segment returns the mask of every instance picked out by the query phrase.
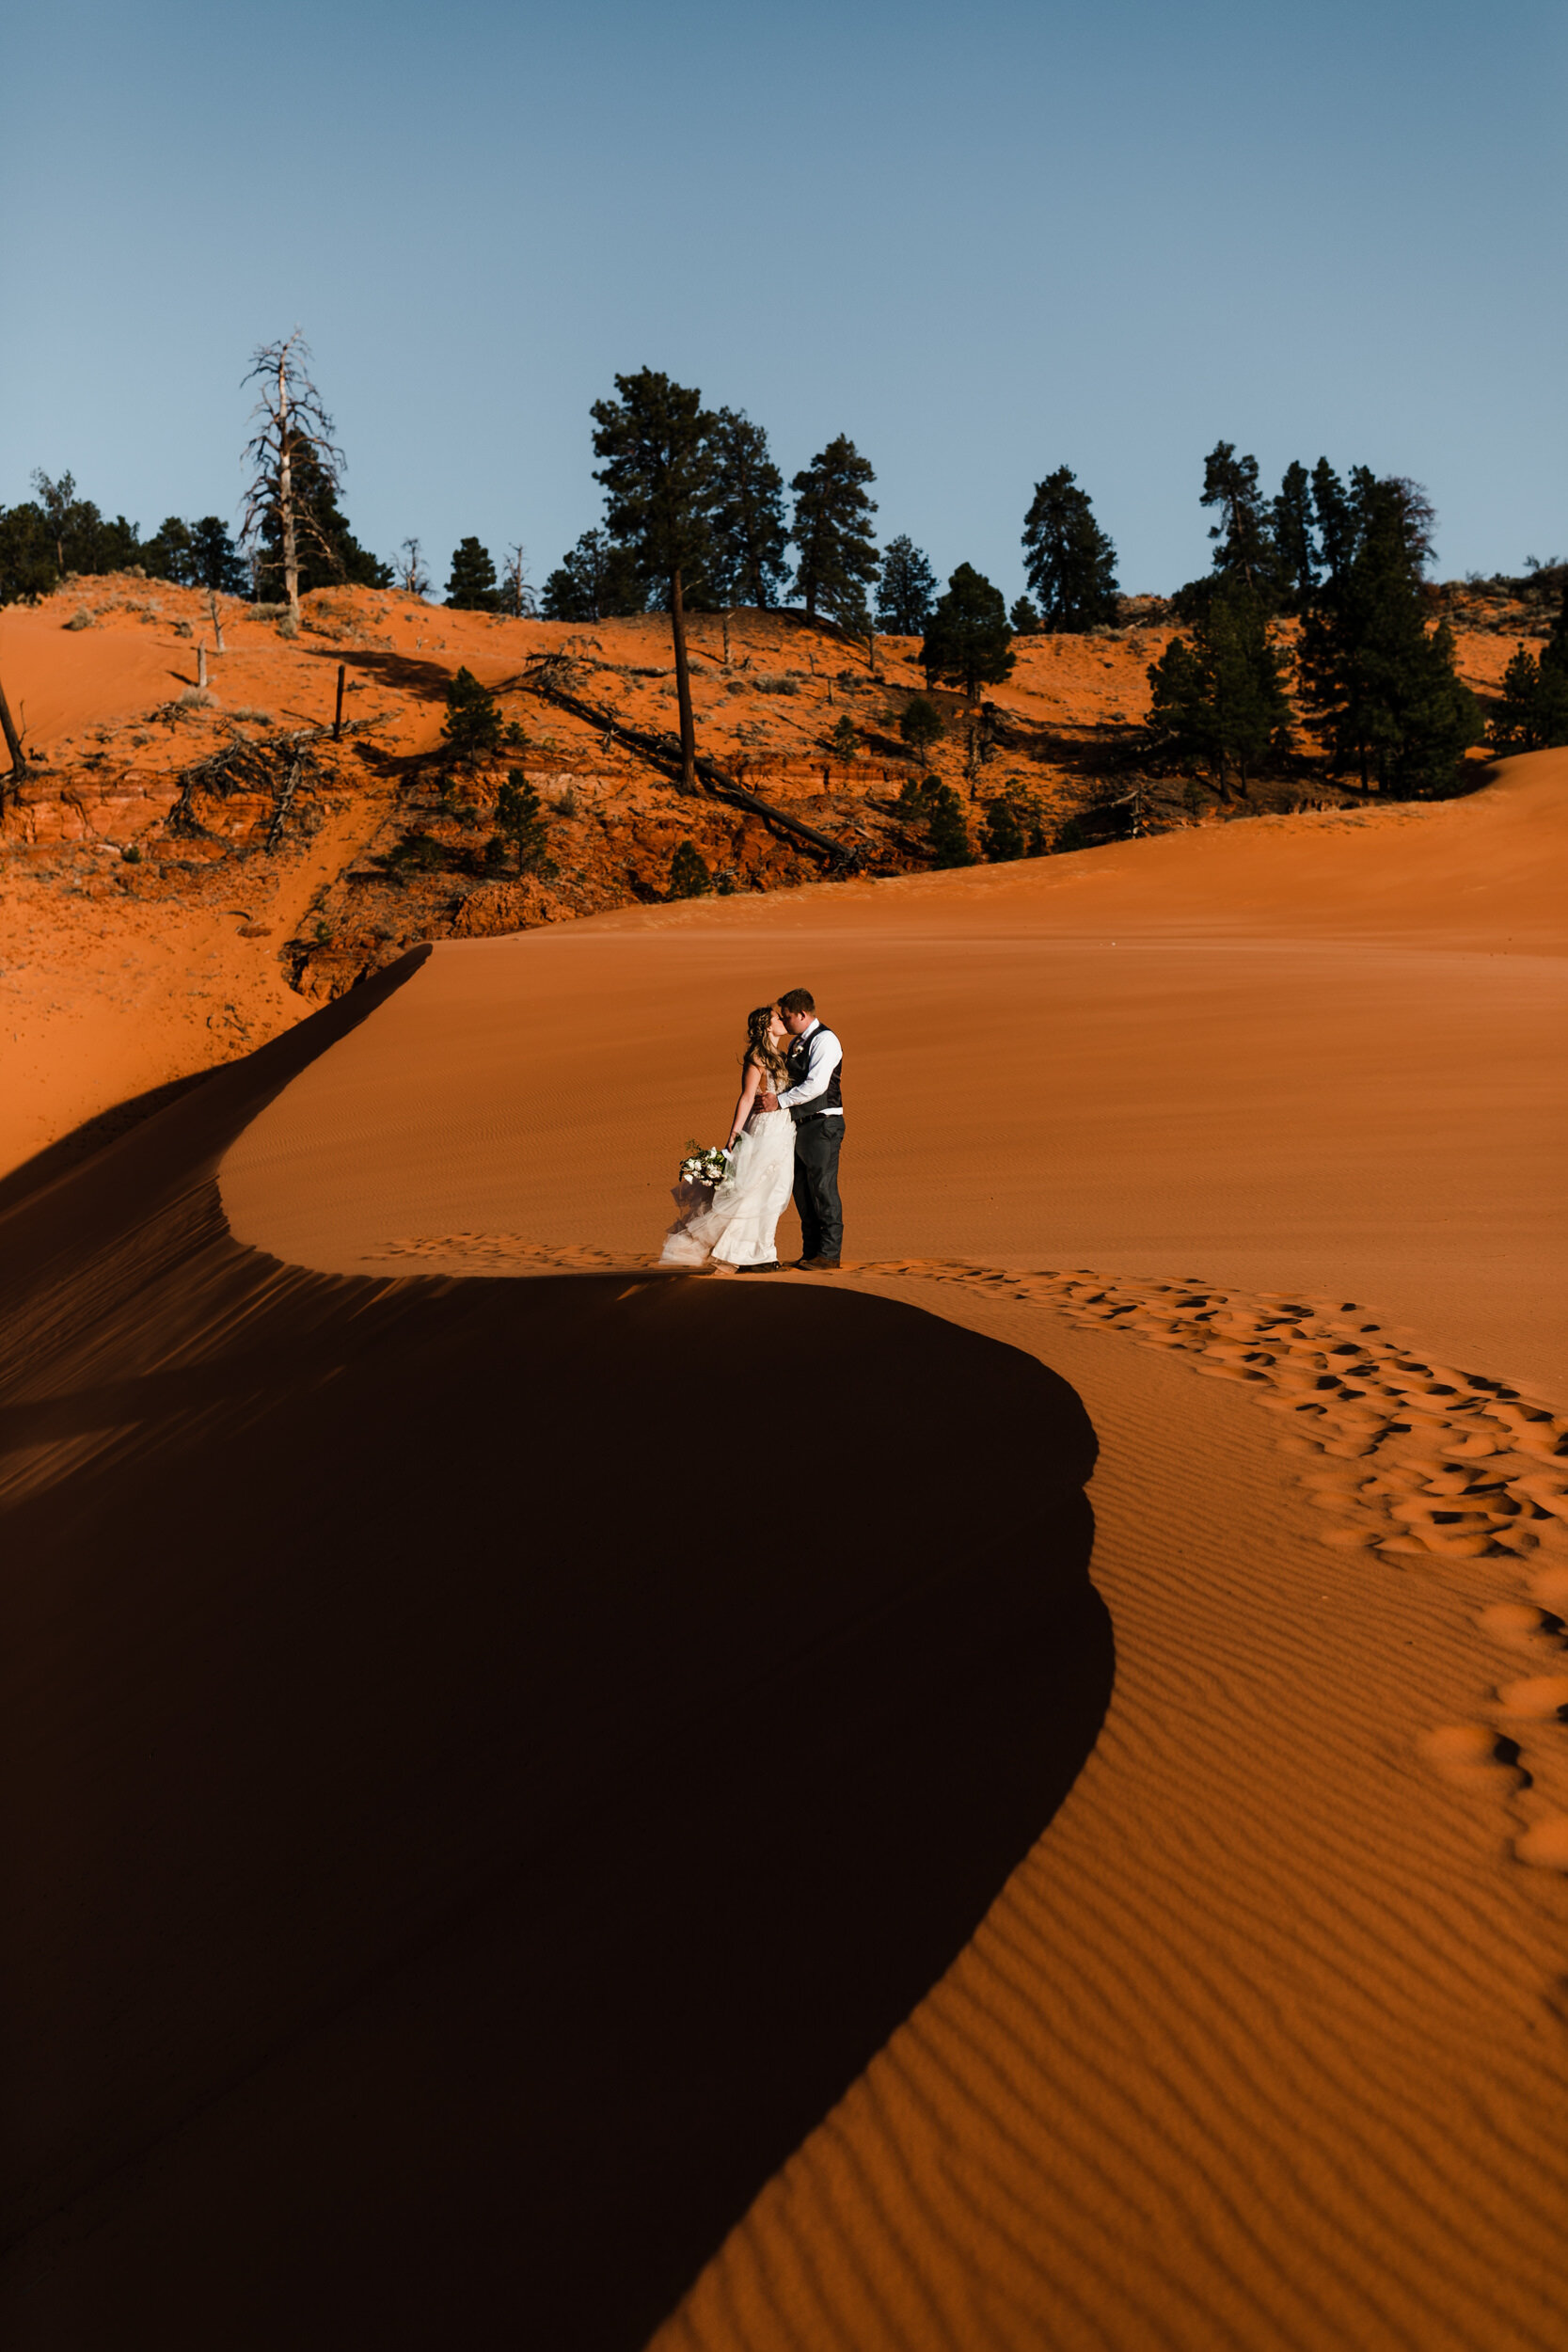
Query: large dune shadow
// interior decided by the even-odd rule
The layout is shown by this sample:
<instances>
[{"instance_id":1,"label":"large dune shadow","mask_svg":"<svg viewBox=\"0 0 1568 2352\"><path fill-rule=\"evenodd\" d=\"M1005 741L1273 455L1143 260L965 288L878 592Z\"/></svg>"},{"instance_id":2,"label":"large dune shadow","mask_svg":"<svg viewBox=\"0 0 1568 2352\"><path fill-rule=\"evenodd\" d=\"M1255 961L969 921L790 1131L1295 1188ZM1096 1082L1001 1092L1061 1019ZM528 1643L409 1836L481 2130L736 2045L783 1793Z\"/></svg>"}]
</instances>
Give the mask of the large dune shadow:
<instances>
[{"instance_id":1,"label":"large dune shadow","mask_svg":"<svg viewBox=\"0 0 1568 2352\"><path fill-rule=\"evenodd\" d=\"M74 1312L64 1376L20 1383L2 1433L24 1482L7 1516L3 1625L5 2008L24 2027L8 2070L5 2203L19 2221L0 2286L19 2345L639 2344L760 2189L954 1958L1071 1785L1102 1720L1113 1667L1109 1620L1088 1580L1093 1432L1073 1391L1032 1359L909 1308L850 1293L652 1278L377 1282L309 1275L235 1246L204 1178L94 1245L95 1315ZM154 1150L156 1120L87 1172L96 1193Z\"/></svg>"}]
</instances>

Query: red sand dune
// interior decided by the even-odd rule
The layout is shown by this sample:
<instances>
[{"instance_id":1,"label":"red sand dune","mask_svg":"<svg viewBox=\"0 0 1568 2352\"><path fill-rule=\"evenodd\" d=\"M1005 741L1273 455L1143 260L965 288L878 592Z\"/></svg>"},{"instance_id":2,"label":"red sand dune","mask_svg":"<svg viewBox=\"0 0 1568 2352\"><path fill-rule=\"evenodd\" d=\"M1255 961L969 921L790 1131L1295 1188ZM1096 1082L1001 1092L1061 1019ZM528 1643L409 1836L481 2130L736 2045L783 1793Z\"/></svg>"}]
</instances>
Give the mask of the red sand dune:
<instances>
[{"instance_id":1,"label":"red sand dune","mask_svg":"<svg viewBox=\"0 0 1568 2352\"><path fill-rule=\"evenodd\" d=\"M201 1088L8 1216L9 1668L8 2013L34 2018L8 2152L24 2228L0 2278L12 2339L30 2344L524 2342L680 2346L1541 2347L1563 2341L1563 2047L1552 2003L1567 1934L1568 1390L1560 1332L1561 860L1568 757L1544 755L1465 803L1234 828L1021 867L608 916L515 939L443 946ZM847 1034L848 1271L836 1286L649 1278L675 1148L724 1118L741 1013L804 979ZM1112 1698L1077 1485L1092 1454L1092 1576L1116 1634Z\"/></svg>"}]
</instances>

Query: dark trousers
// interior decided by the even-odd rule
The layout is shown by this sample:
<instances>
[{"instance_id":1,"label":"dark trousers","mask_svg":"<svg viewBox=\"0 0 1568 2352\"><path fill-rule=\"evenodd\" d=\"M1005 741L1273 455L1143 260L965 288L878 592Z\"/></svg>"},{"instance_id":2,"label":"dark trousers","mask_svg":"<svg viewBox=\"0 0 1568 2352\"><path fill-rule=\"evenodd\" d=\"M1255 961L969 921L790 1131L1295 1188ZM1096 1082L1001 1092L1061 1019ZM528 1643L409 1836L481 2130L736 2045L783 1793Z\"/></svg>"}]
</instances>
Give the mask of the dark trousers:
<instances>
[{"instance_id":1,"label":"dark trousers","mask_svg":"<svg viewBox=\"0 0 1568 2352\"><path fill-rule=\"evenodd\" d=\"M843 1115L802 1118L796 1127L794 1200L800 1221L803 1257L839 1257L842 1248L843 1215L838 1185L838 1163L845 1123Z\"/></svg>"}]
</instances>

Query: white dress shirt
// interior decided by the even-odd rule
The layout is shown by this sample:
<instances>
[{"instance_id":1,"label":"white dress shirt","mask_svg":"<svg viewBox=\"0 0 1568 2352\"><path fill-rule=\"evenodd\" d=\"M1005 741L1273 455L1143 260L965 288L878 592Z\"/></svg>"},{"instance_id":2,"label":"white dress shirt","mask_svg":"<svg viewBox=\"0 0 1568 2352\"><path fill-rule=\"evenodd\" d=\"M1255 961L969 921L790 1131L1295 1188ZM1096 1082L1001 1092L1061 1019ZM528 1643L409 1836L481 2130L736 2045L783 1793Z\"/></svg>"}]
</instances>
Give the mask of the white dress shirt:
<instances>
[{"instance_id":1,"label":"white dress shirt","mask_svg":"<svg viewBox=\"0 0 1568 2352\"><path fill-rule=\"evenodd\" d=\"M800 1083L779 1093L778 1099L781 1108L791 1109L810 1104L825 1091L835 1070L843 1058L843 1049L838 1037L815 1019L800 1035L807 1046L806 1072ZM825 1106L821 1116L843 1116L842 1106Z\"/></svg>"}]
</instances>

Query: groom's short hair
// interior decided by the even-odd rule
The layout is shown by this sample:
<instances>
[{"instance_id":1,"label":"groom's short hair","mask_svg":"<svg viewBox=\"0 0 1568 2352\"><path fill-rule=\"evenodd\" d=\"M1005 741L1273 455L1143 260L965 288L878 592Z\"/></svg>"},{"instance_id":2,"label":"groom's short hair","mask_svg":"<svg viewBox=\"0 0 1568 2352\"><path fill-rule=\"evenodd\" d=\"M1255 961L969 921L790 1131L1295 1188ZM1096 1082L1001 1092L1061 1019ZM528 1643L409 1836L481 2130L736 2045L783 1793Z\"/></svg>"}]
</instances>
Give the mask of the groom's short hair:
<instances>
[{"instance_id":1,"label":"groom's short hair","mask_svg":"<svg viewBox=\"0 0 1568 2352\"><path fill-rule=\"evenodd\" d=\"M796 988L781 995L778 1001L780 1012L787 1014L815 1013L815 1000L811 993L803 988Z\"/></svg>"}]
</instances>

